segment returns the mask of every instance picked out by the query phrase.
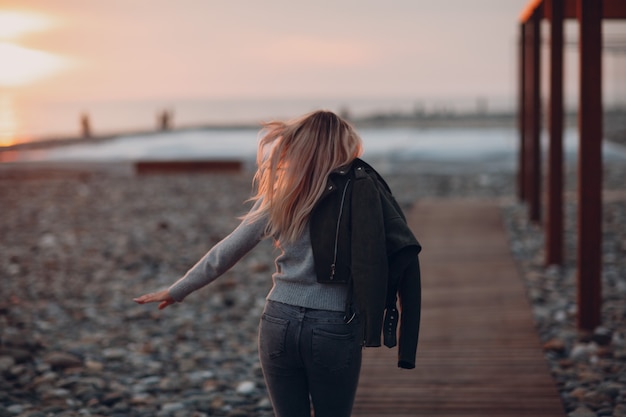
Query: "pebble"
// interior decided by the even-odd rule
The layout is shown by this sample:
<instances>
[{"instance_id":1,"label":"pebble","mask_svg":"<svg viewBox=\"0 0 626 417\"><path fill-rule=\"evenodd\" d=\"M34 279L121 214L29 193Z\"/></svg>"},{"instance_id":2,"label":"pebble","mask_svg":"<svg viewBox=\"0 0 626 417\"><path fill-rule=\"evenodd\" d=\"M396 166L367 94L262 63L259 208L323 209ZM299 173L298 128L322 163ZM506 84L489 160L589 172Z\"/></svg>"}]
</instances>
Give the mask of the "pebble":
<instances>
[{"instance_id":1,"label":"pebble","mask_svg":"<svg viewBox=\"0 0 626 417\"><path fill-rule=\"evenodd\" d=\"M251 189L251 172L231 175L79 176L30 177L24 180L0 178L0 233L1 239L0 260L0 288L0 375L0 416L194 416L269 417L273 415L259 363L256 343L258 324L271 279L275 253L271 242L264 242L216 282L161 312L154 305L136 306L131 298L169 285L198 260L211 246L231 231L248 208L244 203ZM606 282L607 294L615 294L603 311L603 328L583 340L576 332L572 266L547 270L542 264L542 230L527 224L524 208L510 202L503 209L514 253L523 270L546 357L563 396L566 412L577 417L611 415L626 417L626 357L624 253L626 210L620 202L607 205L606 227L611 232ZM456 196L515 199L515 175L510 172L474 172L461 175L418 171L408 164L383 174L401 205L407 207L419 198ZM623 180L626 170L607 171L606 181L610 184Z\"/></svg>"},{"instance_id":2,"label":"pebble","mask_svg":"<svg viewBox=\"0 0 626 417\"><path fill-rule=\"evenodd\" d=\"M161 412L171 413L173 412L185 410L185 405L181 403L165 403L161 408Z\"/></svg>"},{"instance_id":3,"label":"pebble","mask_svg":"<svg viewBox=\"0 0 626 417\"><path fill-rule=\"evenodd\" d=\"M239 383L236 389L236 392L240 394L247 395L253 393L255 390L255 383L252 381L244 381L240 383Z\"/></svg>"},{"instance_id":4,"label":"pebble","mask_svg":"<svg viewBox=\"0 0 626 417\"><path fill-rule=\"evenodd\" d=\"M15 405L11 405L6 408L7 412L14 415L17 415L21 413L25 410L26 407L24 405L18 404L13 404Z\"/></svg>"},{"instance_id":5,"label":"pebble","mask_svg":"<svg viewBox=\"0 0 626 417\"><path fill-rule=\"evenodd\" d=\"M3 249L0 253L0 276L10 277L0 282L3 299L0 308L0 374L12 378L0 384L0 415L15 415L156 416L214 416L241 415L264 417L272 415L261 373L256 348L257 327L266 294L271 286L274 250L270 242L259 247L213 286L162 312L154 306L139 306L132 302L133 297L170 284L196 262L206 251L239 223L237 216L245 213L251 175L179 175L160 177L113 177L0 181L0 231Z\"/></svg>"},{"instance_id":6,"label":"pebble","mask_svg":"<svg viewBox=\"0 0 626 417\"><path fill-rule=\"evenodd\" d=\"M4 373L8 371L13 367L15 363L15 359L13 357L9 356L0 356L0 374Z\"/></svg>"},{"instance_id":7,"label":"pebble","mask_svg":"<svg viewBox=\"0 0 626 417\"><path fill-rule=\"evenodd\" d=\"M78 367L83 365L83 361L75 355L69 353L61 352L51 352L44 357L44 362L51 366L53 368L62 369L67 368Z\"/></svg>"},{"instance_id":8,"label":"pebble","mask_svg":"<svg viewBox=\"0 0 626 417\"><path fill-rule=\"evenodd\" d=\"M558 339L552 339L543 344L543 346L544 351L550 351L555 352L559 354L564 354L566 350L566 346L564 342L562 340Z\"/></svg>"},{"instance_id":9,"label":"pebble","mask_svg":"<svg viewBox=\"0 0 626 417\"><path fill-rule=\"evenodd\" d=\"M107 348L102 351L102 356L107 360L121 360L125 358L129 355L129 352L122 348Z\"/></svg>"}]
</instances>

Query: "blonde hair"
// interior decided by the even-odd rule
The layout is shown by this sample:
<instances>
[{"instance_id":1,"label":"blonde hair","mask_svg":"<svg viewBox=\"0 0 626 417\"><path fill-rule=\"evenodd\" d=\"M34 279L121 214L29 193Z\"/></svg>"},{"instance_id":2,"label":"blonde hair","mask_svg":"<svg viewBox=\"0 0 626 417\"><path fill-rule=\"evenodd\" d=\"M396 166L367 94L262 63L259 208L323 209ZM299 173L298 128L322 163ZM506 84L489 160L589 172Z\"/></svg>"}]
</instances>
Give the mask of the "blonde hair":
<instances>
[{"instance_id":1,"label":"blonde hair","mask_svg":"<svg viewBox=\"0 0 626 417\"><path fill-rule=\"evenodd\" d=\"M361 139L350 124L332 112L328 111L317 111L288 122L273 121L263 124L265 133L260 140L257 156L258 169L254 177L254 184L257 191L251 200L260 202L248 218L252 220L267 216L268 222L266 234L280 240L293 241L304 231L313 208L325 189L329 174L334 170L351 162L362 154L362 143Z\"/></svg>"}]
</instances>

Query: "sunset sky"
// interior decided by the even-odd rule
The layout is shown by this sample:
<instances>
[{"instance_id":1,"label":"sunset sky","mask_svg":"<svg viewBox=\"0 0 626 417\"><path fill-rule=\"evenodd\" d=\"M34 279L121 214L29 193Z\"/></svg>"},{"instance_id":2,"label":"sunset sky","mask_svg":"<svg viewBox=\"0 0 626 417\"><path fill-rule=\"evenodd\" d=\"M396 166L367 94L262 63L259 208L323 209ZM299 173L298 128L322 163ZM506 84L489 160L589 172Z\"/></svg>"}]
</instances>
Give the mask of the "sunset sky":
<instances>
[{"instance_id":1,"label":"sunset sky","mask_svg":"<svg viewBox=\"0 0 626 417\"><path fill-rule=\"evenodd\" d=\"M321 0L296 2L292 0L240 1L190 0L0 0L0 88L25 97L47 100L112 100L170 98L357 97L510 97L516 93L516 54L517 18L528 0L393 0Z\"/></svg>"}]
</instances>

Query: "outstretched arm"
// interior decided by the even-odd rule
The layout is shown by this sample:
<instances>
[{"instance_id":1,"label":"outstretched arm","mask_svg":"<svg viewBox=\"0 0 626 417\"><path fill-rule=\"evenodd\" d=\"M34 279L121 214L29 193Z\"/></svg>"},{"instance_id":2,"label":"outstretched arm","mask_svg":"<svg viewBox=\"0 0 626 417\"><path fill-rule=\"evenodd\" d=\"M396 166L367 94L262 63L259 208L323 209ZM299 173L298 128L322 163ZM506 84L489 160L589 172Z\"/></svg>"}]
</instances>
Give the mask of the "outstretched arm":
<instances>
[{"instance_id":1,"label":"outstretched arm","mask_svg":"<svg viewBox=\"0 0 626 417\"><path fill-rule=\"evenodd\" d=\"M244 219L236 229L210 249L200 261L181 278L166 290L146 294L133 300L138 303L143 304L153 302L160 302L159 309L163 309L176 302L180 302L190 293L208 284L220 276L229 269L264 238L266 221L262 219L251 223Z\"/></svg>"}]
</instances>

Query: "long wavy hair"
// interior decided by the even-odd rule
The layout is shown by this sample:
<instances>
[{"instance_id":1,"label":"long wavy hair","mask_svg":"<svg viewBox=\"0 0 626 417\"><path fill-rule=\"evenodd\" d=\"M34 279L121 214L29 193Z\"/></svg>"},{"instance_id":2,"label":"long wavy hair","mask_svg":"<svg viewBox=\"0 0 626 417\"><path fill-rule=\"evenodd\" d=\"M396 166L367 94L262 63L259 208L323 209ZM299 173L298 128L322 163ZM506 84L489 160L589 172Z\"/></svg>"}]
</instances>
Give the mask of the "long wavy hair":
<instances>
[{"instance_id":1,"label":"long wavy hair","mask_svg":"<svg viewBox=\"0 0 626 417\"><path fill-rule=\"evenodd\" d=\"M263 124L264 132L260 140L257 155L258 168L253 181L256 191L251 200L260 202L248 218L252 220L267 216L268 222L266 234L282 241L294 241L305 229L311 212L324 190L330 173L340 167L348 164L362 154L362 140L350 124L332 112L322 110L313 112L288 122L273 121Z\"/></svg>"}]
</instances>

